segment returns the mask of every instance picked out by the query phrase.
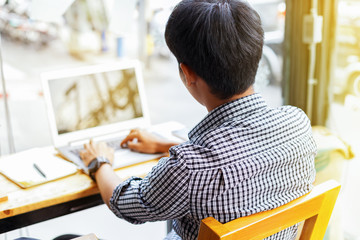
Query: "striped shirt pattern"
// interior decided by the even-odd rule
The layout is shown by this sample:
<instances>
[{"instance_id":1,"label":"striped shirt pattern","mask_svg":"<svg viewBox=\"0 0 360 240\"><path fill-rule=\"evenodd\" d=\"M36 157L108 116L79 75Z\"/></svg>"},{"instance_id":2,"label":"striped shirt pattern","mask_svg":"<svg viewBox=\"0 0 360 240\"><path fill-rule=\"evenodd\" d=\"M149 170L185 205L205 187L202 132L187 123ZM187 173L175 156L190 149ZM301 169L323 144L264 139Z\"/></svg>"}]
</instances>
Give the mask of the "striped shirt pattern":
<instances>
[{"instance_id":1,"label":"striped shirt pattern","mask_svg":"<svg viewBox=\"0 0 360 240\"><path fill-rule=\"evenodd\" d=\"M189 141L173 147L169 150L170 156L162 158L159 162L145 178L132 177L115 188L110 203L110 208L117 216L135 224L139 224L149 221L173 220L174 231L169 234L167 239L197 239L201 219L211 216L223 223L230 221L237 218L278 207L309 192L315 177L314 158L316 154L316 145L312 136L310 121L301 109L290 106L284 106L277 108L269 108L259 94L252 94L220 106L209 113L189 134ZM266 239L295 239L297 226L293 226Z\"/></svg>"}]
</instances>

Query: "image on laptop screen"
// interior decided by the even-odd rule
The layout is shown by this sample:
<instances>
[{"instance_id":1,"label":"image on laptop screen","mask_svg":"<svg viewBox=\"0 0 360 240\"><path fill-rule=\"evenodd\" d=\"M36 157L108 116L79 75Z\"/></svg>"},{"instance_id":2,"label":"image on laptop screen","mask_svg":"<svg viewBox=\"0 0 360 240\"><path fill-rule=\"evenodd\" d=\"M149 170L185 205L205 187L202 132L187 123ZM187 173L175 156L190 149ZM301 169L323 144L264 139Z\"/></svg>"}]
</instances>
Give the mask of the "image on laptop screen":
<instances>
[{"instance_id":1,"label":"image on laptop screen","mask_svg":"<svg viewBox=\"0 0 360 240\"><path fill-rule=\"evenodd\" d=\"M143 117L143 113L134 68L116 70L72 77L54 79L49 82L49 89L57 127L59 135L72 132L137 118Z\"/></svg>"}]
</instances>

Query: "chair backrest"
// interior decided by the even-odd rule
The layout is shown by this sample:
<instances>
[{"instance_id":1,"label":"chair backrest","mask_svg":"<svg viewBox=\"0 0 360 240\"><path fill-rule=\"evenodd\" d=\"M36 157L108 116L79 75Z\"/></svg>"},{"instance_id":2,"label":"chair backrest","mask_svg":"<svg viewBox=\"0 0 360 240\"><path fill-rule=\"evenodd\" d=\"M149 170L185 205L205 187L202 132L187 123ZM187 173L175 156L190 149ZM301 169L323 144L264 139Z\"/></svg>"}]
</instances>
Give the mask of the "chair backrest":
<instances>
[{"instance_id":1,"label":"chair backrest","mask_svg":"<svg viewBox=\"0 0 360 240\"><path fill-rule=\"evenodd\" d=\"M248 240L263 239L300 222L305 221L301 234L300 239L305 240L316 240L323 239L330 217L340 190L340 184L334 180L330 180L314 187L311 192L280 207L267 211L258 213L248 216L239 218L224 224L211 217L203 219L200 226L198 240L225 240L234 239L239 240L244 239Z\"/></svg>"}]
</instances>

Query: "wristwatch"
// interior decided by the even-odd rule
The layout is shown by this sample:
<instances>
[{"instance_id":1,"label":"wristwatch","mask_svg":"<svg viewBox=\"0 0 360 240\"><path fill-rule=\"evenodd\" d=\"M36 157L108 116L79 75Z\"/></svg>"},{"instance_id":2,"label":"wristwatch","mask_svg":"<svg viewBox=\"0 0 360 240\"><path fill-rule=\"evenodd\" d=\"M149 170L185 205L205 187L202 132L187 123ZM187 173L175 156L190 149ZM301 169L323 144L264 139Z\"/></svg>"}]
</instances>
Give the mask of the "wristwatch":
<instances>
[{"instance_id":1,"label":"wristwatch","mask_svg":"<svg viewBox=\"0 0 360 240\"><path fill-rule=\"evenodd\" d=\"M92 180L96 181L95 178L95 174L100 167L104 164L111 164L108 159L102 156L99 156L92 160L88 166L88 173Z\"/></svg>"}]
</instances>

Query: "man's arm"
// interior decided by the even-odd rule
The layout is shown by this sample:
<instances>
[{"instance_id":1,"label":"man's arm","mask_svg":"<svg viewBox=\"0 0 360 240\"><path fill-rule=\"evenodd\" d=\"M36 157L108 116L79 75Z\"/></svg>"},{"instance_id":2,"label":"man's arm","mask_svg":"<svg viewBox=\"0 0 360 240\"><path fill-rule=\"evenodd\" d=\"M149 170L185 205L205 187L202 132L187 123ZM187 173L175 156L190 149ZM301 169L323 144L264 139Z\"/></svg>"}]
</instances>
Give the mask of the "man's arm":
<instances>
[{"instance_id":1,"label":"man's arm","mask_svg":"<svg viewBox=\"0 0 360 240\"><path fill-rule=\"evenodd\" d=\"M178 144L174 142L168 142L161 139L145 131L139 130L131 130L130 134L122 141L121 146L125 145L132 150L147 153L152 153L167 152L169 148ZM115 188L121 183L121 179L117 175L109 164L102 164L98 170L96 171L94 175L104 202L109 206L109 202ZM96 144L92 141L88 142L90 143L84 145L85 150L80 153L80 155L83 160L85 165L88 166L92 160L100 156L104 157L109 160L112 165L113 161L114 155L114 150L106 145L104 142ZM134 141L135 138L138 141Z\"/></svg>"},{"instance_id":2,"label":"man's arm","mask_svg":"<svg viewBox=\"0 0 360 240\"><path fill-rule=\"evenodd\" d=\"M106 204L109 208L110 207L109 202L115 188L122 182L121 180L109 164L103 164L98 170L95 174L95 178L99 189L103 200Z\"/></svg>"},{"instance_id":3,"label":"man's arm","mask_svg":"<svg viewBox=\"0 0 360 240\"><path fill-rule=\"evenodd\" d=\"M126 180L115 188L114 192L110 200L110 209L116 216L132 223L138 224L150 221L159 221L180 218L188 214L190 210L189 206L189 173L185 161L182 160L172 155L172 156L162 158L157 165L153 167L151 171L143 178L132 177Z\"/></svg>"}]
</instances>

